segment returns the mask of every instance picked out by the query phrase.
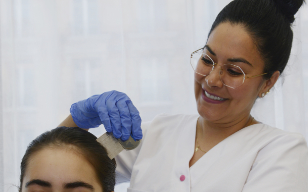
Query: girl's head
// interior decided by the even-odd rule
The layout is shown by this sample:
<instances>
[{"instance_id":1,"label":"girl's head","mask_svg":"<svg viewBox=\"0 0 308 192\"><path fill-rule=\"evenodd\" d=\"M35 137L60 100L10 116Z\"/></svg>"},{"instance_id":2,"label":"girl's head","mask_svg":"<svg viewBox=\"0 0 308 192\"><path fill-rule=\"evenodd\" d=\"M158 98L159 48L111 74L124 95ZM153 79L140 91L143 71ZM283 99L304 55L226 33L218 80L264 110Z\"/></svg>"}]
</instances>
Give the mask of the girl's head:
<instances>
[{"instance_id":1,"label":"girl's head","mask_svg":"<svg viewBox=\"0 0 308 192\"><path fill-rule=\"evenodd\" d=\"M74 128L60 127L44 133L31 142L21 162L20 192L35 191L64 191L76 189L81 192L89 192L94 191L109 192L114 190L115 180L115 161L110 160L107 154L106 149L97 142L95 136L90 133L79 128Z\"/></svg>"}]
</instances>

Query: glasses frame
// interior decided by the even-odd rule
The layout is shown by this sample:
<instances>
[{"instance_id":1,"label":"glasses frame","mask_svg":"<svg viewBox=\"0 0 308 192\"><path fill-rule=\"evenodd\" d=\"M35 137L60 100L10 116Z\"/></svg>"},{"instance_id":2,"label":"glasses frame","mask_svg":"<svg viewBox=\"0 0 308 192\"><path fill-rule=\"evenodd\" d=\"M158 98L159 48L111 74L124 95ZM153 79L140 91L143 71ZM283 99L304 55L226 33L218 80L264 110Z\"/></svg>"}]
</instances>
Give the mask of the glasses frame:
<instances>
[{"instance_id":1,"label":"glasses frame","mask_svg":"<svg viewBox=\"0 0 308 192\"><path fill-rule=\"evenodd\" d=\"M244 75L243 79L243 83L239 86L235 87L236 88L227 85L221 80L222 81L222 82L224 85L233 89L235 89L239 87L244 84L245 80L246 79L253 78L265 75L266 73L261 74L252 76L246 76L246 75L242 69L238 66L233 64L229 64L239 68L242 72ZM192 62L192 58L194 54L201 50L204 50L204 48L200 48L193 52L191 54L190 62L191 66L195 73L199 74L200 75L205 77L209 75L206 75L196 72L193 66ZM214 62L210 56L205 53L202 52L202 54L204 54L208 56L214 64L212 68L212 71L210 73L214 70L216 64L217 66L218 64ZM220 80L221 78L221 76L222 66L219 73L220 77ZM225 63L224 65L226 65Z\"/></svg>"}]
</instances>

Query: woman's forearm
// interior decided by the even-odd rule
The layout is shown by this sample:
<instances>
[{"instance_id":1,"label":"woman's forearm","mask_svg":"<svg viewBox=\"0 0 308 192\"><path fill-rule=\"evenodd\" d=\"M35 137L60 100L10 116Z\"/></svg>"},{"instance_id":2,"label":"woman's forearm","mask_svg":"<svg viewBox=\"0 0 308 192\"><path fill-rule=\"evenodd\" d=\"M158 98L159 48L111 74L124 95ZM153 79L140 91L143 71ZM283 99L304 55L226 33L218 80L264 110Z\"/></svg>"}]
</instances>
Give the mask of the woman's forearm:
<instances>
[{"instance_id":1,"label":"woman's forearm","mask_svg":"<svg viewBox=\"0 0 308 192\"><path fill-rule=\"evenodd\" d=\"M58 127L64 126L67 127L78 127L73 120L72 115L71 117L71 113L65 120L58 125Z\"/></svg>"},{"instance_id":2,"label":"woman's forearm","mask_svg":"<svg viewBox=\"0 0 308 192\"><path fill-rule=\"evenodd\" d=\"M58 125L58 127L64 126L67 127L78 127L75 122L74 122L72 117L71 114L65 119L65 120ZM84 129L84 130L88 131L88 129ZM82 129L84 128L80 128Z\"/></svg>"}]
</instances>

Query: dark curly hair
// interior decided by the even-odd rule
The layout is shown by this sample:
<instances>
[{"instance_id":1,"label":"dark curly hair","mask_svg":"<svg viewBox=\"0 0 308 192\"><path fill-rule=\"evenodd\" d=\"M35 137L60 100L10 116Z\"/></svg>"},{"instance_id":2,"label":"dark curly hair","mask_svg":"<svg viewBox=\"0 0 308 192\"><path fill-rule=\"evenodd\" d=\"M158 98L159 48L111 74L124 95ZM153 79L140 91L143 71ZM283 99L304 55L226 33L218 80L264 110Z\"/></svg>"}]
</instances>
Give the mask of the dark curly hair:
<instances>
[{"instance_id":1,"label":"dark curly hair","mask_svg":"<svg viewBox=\"0 0 308 192\"><path fill-rule=\"evenodd\" d=\"M98 180L100 183L104 192L114 191L115 181L115 170L116 164L114 159L112 160L108 157L106 149L96 141L96 136L86 131L79 128L59 127L49 131L45 132L32 141L29 145L24 156L23 156L21 164L20 187L19 192L21 192L21 188L23 183L23 179L26 171L29 160L31 161L31 156L43 149L47 147L61 147L72 146L76 148L90 164L94 167Z\"/></svg>"}]
</instances>

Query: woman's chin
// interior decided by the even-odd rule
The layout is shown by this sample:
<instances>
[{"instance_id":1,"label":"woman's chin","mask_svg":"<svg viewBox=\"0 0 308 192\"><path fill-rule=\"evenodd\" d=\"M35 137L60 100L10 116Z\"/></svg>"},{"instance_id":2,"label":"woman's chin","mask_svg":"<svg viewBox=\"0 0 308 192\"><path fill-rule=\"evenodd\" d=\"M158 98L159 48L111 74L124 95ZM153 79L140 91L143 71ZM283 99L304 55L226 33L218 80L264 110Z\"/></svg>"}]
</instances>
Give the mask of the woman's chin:
<instances>
[{"instance_id":1,"label":"woman's chin","mask_svg":"<svg viewBox=\"0 0 308 192\"><path fill-rule=\"evenodd\" d=\"M206 120L211 121L215 121L221 119L221 118L226 111L226 108L222 106L214 105L216 106L210 106L202 100L197 102L197 110L200 116L204 118Z\"/></svg>"},{"instance_id":2,"label":"woman's chin","mask_svg":"<svg viewBox=\"0 0 308 192\"><path fill-rule=\"evenodd\" d=\"M203 107L199 107L198 105L198 112L201 117L205 120L212 122L214 122L220 119L220 118L222 114L221 112L212 110L212 109L207 108Z\"/></svg>"}]
</instances>

